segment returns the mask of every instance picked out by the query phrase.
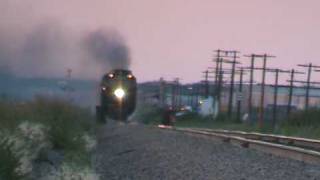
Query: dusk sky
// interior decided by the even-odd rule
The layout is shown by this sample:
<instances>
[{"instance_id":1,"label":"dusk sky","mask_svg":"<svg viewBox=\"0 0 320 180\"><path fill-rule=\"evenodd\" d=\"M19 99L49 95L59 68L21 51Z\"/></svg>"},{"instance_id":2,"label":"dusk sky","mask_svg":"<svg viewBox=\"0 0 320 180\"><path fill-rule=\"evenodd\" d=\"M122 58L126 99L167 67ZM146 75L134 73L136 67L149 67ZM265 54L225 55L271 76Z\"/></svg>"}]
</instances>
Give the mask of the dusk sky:
<instances>
[{"instance_id":1,"label":"dusk sky","mask_svg":"<svg viewBox=\"0 0 320 180\"><path fill-rule=\"evenodd\" d=\"M271 66L286 69L295 68L297 63L307 63L311 62L320 65L319 55L320 41L320 1L314 0L303 1L299 0L86 0L0 0L0 21L5 22L0 24L0 30L19 33L26 32L31 26L48 21L54 21L64 25L73 31L88 31L99 28L107 28L116 30L126 41L131 53L131 69L140 81L158 80L161 76L171 81L174 77L181 77L184 82L200 81L201 73L206 67L214 65L212 61L213 50L220 48L240 51L241 55L253 53L266 53L278 56L267 63ZM249 59L242 56L240 60L245 66L249 66ZM78 62L68 62L71 65ZM319 75L315 79L320 80Z\"/></svg>"}]
</instances>

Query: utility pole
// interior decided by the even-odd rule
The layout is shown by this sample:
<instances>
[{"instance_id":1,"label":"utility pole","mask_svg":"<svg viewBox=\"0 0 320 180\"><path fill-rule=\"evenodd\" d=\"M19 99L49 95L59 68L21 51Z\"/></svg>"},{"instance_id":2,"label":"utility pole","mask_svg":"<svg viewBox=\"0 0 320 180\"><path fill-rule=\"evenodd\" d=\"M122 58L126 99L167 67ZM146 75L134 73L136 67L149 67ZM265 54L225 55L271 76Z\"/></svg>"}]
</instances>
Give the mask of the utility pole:
<instances>
[{"instance_id":1,"label":"utility pole","mask_svg":"<svg viewBox=\"0 0 320 180\"><path fill-rule=\"evenodd\" d=\"M291 70L291 71L289 83L290 83L289 92L288 102L287 109L287 116L289 116L291 112L292 108L292 99L293 95L294 81L295 74L305 74L305 73L297 71L294 69Z\"/></svg>"},{"instance_id":2,"label":"utility pole","mask_svg":"<svg viewBox=\"0 0 320 180\"><path fill-rule=\"evenodd\" d=\"M159 96L160 106L162 108L164 108L165 104L165 82L164 78L161 77L160 80Z\"/></svg>"},{"instance_id":3,"label":"utility pole","mask_svg":"<svg viewBox=\"0 0 320 180\"><path fill-rule=\"evenodd\" d=\"M196 105L197 109L199 105L199 100L200 98L199 97L201 93L201 84L199 83L197 84L196 85Z\"/></svg>"},{"instance_id":4,"label":"utility pole","mask_svg":"<svg viewBox=\"0 0 320 180\"><path fill-rule=\"evenodd\" d=\"M273 128L275 127L277 112L277 105L278 89L278 85L279 75L280 69L276 69L275 72L275 77L274 92L273 110L272 126Z\"/></svg>"},{"instance_id":5,"label":"utility pole","mask_svg":"<svg viewBox=\"0 0 320 180\"><path fill-rule=\"evenodd\" d=\"M192 107L193 101L193 87L192 86L188 86L187 89L188 100L187 104L191 107Z\"/></svg>"},{"instance_id":6,"label":"utility pole","mask_svg":"<svg viewBox=\"0 0 320 180\"><path fill-rule=\"evenodd\" d=\"M178 78L175 78L176 86L176 109L180 110L181 106L181 87L179 81L182 79Z\"/></svg>"},{"instance_id":7,"label":"utility pole","mask_svg":"<svg viewBox=\"0 0 320 180\"><path fill-rule=\"evenodd\" d=\"M243 96L243 81L244 69L242 68L240 68L240 73L239 88L239 93L237 97L237 122L241 122L241 103ZM242 97L239 97L240 96Z\"/></svg>"},{"instance_id":8,"label":"utility pole","mask_svg":"<svg viewBox=\"0 0 320 180\"><path fill-rule=\"evenodd\" d=\"M175 88L175 82L173 82L171 88L171 104L172 110L175 110L175 100L176 102L175 91L176 91Z\"/></svg>"},{"instance_id":9,"label":"utility pole","mask_svg":"<svg viewBox=\"0 0 320 180\"><path fill-rule=\"evenodd\" d=\"M192 85L191 94L191 106L193 110L194 104L194 102L195 90L196 89L194 85Z\"/></svg>"},{"instance_id":10,"label":"utility pole","mask_svg":"<svg viewBox=\"0 0 320 180\"><path fill-rule=\"evenodd\" d=\"M279 78L279 73L290 73L290 71L286 71L278 69L272 69L268 71L270 71L275 72L275 76L274 91L273 109L272 118L272 126L274 129L277 119L277 108L278 92L278 88L279 82L278 84Z\"/></svg>"},{"instance_id":11,"label":"utility pole","mask_svg":"<svg viewBox=\"0 0 320 180\"><path fill-rule=\"evenodd\" d=\"M277 115L277 103L278 97L279 79L279 74L282 73L290 73L290 71L286 71L279 69L261 68L253 68L256 70L260 70L264 71L264 73L270 72L274 72L275 74L275 81L273 86L274 88L273 106L272 121L272 126L274 127L276 121ZM261 97L264 97L265 93L264 92L264 88L262 88L262 92ZM264 110L264 103L262 104L261 102L260 106L261 107L259 108ZM263 80L262 82L264 82ZM265 87L265 84L264 85Z\"/></svg>"},{"instance_id":12,"label":"utility pole","mask_svg":"<svg viewBox=\"0 0 320 180\"><path fill-rule=\"evenodd\" d=\"M171 90L171 105L173 110L177 110L178 105L179 87L179 82L180 78L175 78L172 83Z\"/></svg>"},{"instance_id":13,"label":"utility pole","mask_svg":"<svg viewBox=\"0 0 320 180\"><path fill-rule=\"evenodd\" d=\"M253 121L252 115L253 117L252 110L252 106L253 108L252 101L253 85L254 76L255 60L255 56L257 55L253 54L250 54L252 55L245 55L245 57L250 57L251 59L251 65L249 69L250 69L250 74L249 91L248 104L248 108L249 122L252 123Z\"/></svg>"},{"instance_id":14,"label":"utility pole","mask_svg":"<svg viewBox=\"0 0 320 180\"><path fill-rule=\"evenodd\" d=\"M215 90L217 89L217 85L219 80L219 66L221 61L220 56L220 51L221 51L219 48L217 51L216 49L216 54L217 52L215 62L216 62L215 71L215 83L214 81L215 85Z\"/></svg>"},{"instance_id":15,"label":"utility pole","mask_svg":"<svg viewBox=\"0 0 320 180\"><path fill-rule=\"evenodd\" d=\"M61 87L64 92L65 92L66 98L67 99L70 101L73 101L73 99L71 95L73 95L70 93L74 92L75 89L71 86L72 70L71 68L67 68L66 71L66 76L65 80L60 83L62 83L62 87Z\"/></svg>"},{"instance_id":16,"label":"utility pole","mask_svg":"<svg viewBox=\"0 0 320 180\"><path fill-rule=\"evenodd\" d=\"M220 114L221 106L221 92L223 88L223 80L224 72L222 69L219 73L218 83L217 94L218 110ZM219 64L222 65L222 64L223 63Z\"/></svg>"},{"instance_id":17,"label":"utility pole","mask_svg":"<svg viewBox=\"0 0 320 180\"><path fill-rule=\"evenodd\" d=\"M261 89L260 104L259 111L259 115L258 124L259 128L261 128L263 127L264 115L264 109L265 91L265 87L266 73L267 67L266 69L268 57L269 58L274 58L275 56L268 55L266 54L261 55L255 54L251 54L253 55L250 55L252 63L251 62L251 67L246 69L250 69L251 73L251 75L250 80L253 81L253 70L255 69L262 70L262 74ZM252 65L254 65L255 58L262 58L263 62L262 68L256 68ZM251 102L249 102L249 106L252 106ZM251 111L252 111L252 107L249 107L250 111ZM252 94L252 93L253 92L249 93ZM249 100L252 101L252 100L253 99ZM252 84L251 82L250 84ZM253 112L249 112L251 113ZM251 90L252 92L252 89Z\"/></svg>"},{"instance_id":18,"label":"utility pole","mask_svg":"<svg viewBox=\"0 0 320 180\"><path fill-rule=\"evenodd\" d=\"M232 64L231 77L230 89L229 94L228 111L228 116L231 118L232 117L233 101L234 86L235 70L235 68L236 64L240 64L237 60L238 56L237 58L237 53L240 53L237 51L231 51L233 54L233 60L231 61L226 61L226 63L230 63Z\"/></svg>"},{"instance_id":19,"label":"utility pole","mask_svg":"<svg viewBox=\"0 0 320 180\"><path fill-rule=\"evenodd\" d=\"M310 91L311 79L311 73L314 68L320 68L320 66L312 65L314 64L310 63L308 64L298 64L298 66L308 68L307 78L306 85L307 85L306 88L305 103L305 110L307 111L309 108L309 95Z\"/></svg>"},{"instance_id":20,"label":"utility pole","mask_svg":"<svg viewBox=\"0 0 320 180\"><path fill-rule=\"evenodd\" d=\"M266 65L266 63L267 59L265 54L263 57L263 65L262 76L261 93L260 105L259 122L259 127L261 128L263 127L264 115L264 104L265 88L265 83L266 69L265 71Z\"/></svg>"},{"instance_id":21,"label":"utility pole","mask_svg":"<svg viewBox=\"0 0 320 180\"><path fill-rule=\"evenodd\" d=\"M204 94L205 98L208 98L209 94L209 71L207 70L203 72L204 74L205 81L204 79L203 83L204 81L204 92L205 90Z\"/></svg>"},{"instance_id":22,"label":"utility pole","mask_svg":"<svg viewBox=\"0 0 320 180\"><path fill-rule=\"evenodd\" d=\"M204 80L202 81L204 84L204 94L205 98L208 98L210 93L210 89L209 82L210 84L209 78L214 78L208 74L213 73L212 71L207 70L201 73L205 74L204 75L203 78L204 76ZM207 68L210 69L210 68L211 67Z\"/></svg>"},{"instance_id":23,"label":"utility pole","mask_svg":"<svg viewBox=\"0 0 320 180\"><path fill-rule=\"evenodd\" d=\"M228 116L231 117L232 115L233 100L234 86L235 66L237 64L239 64L240 63L236 61L239 57L236 55L240 52L233 50L220 50L220 49L215 52L217 52L216 59L214 60L216 63L216 67L215 75L216 73L215 82L216 85L218 81L218 84L215 92L215 96L216 96L218 100L221 100L219 93L221 93L221 81L219 81L220 75L221 77L222 65L223 63L227 63L232 64L231 73L231 80L229 93L228 112ZM228 58L232 58L232 60L228 60ZM218 102L218 104L221 104L221 102Z\"/></svg>"},{"instance_id":24,"label":"utility pole","mask_svg":"<svg viewBox=\"0 0 320 180\"><path fill-rule=\"evenodd\" d=\"M220 111L222 103L221 104L222 92L224 87L223 84L227 81L224 81L224 76L227 74L231 74L231 72L230 71L226 71L224 68L223 70L219 72L219 74L218 88L217 95L218 107L219 111Z\"/></svg>"},{"instance_id":25,"label":"utility pole","mask_svg":"<svg viewBox=\"0 0 320 180\"><path fill-rule=\"evenodd\" d=\"M274 57L276 56L270 56L266 54L265 54L261 57L263 57L262 77L261 92L260 106L259 121L259 128L262 128L263 127L264 115L264 104L265 90L265 86L266 70L267 58Z\"/></svg>"},{"instance_id":26,"label":"utility pole","mask_svg":"<svg viewBox=\"0 0 320 180\"><path fill-rule=\"evenodd\" d=\"M305 81L293 80L292 82L305 84L309 84L309 88L308 86L305 88L303 88L307 91L310 91L311 89L315 89L319 90L320 88L316 87L312 87L311 85L320 85L320 82ZM309 99L309 96L306 92L305 99ZM309 104L308 105L309 107Z\"/></svg>"}]
</instances>

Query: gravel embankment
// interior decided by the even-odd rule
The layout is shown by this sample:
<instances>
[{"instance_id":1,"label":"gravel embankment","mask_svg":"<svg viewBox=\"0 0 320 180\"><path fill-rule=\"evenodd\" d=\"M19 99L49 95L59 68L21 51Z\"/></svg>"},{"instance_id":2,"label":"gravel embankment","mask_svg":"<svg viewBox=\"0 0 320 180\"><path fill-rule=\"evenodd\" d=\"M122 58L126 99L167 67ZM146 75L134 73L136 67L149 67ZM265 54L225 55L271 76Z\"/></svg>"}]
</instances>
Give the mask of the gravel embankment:
<instances>
[{"instance_id":1,"label":"gravel embankment","mask_svg":"<svg viewBox=\"0 0 320 180\"><path fill-rule=\"evenodd\" d=\"M214 180L280 180L320 180L320 166L316 166L292 160L277 157L252 150L238 147L228 144L204 138L191 136L176 132L162 130L136 124L123 125L109 124L100 129L100 135L98 144L95 164L97 172L101 174L102 179L131 179L144 180L163 179L168 180L188 179L203 180L207 179Z\"/></svg>"}]
</instances>

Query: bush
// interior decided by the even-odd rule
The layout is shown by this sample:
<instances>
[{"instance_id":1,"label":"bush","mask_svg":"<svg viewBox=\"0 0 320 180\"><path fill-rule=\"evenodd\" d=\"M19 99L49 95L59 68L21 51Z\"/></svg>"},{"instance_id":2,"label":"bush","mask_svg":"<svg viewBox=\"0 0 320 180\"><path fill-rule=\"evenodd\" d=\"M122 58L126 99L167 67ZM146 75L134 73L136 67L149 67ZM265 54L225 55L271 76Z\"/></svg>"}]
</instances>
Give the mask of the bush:
<instances>
[{"instance_id":1,"label":"bush","mask_svg":"<svg viewBox=\"0 0 320 180\"><path fill-rule=\"evenodd\" d=\"M163 110L157 106L149 105L143 104L145 105L140 105L138 106L136 111L134 115L133 114L133 118L139 121L140 121L145 124L157 124L161 123L162 119Z\"/></svg>"},{"instance_id":2,"label":"bush","mask_svg":"<svg viewBox=\"0 0 320 180\"><path fill-rule=\"evenodd\" d=\"M10 139L7 141L1 141L0 154L0 164L1 174L0 178L9 179L17 179L22 175L28 174L32 169L32 163L39 158L40 154L43 156L45 149L51 149L62 153L65 162L71 162L79 165L90 166L90 152L95 143L94 136L94 119L89 110L78 107L61 99L38 97L35 100L26 102L18 102L6 100L0 101L0 139ZM11 176L17 178L5 178Z\"/></svg>"},{"instance_id":3,"label":"bush","mask_svg":"<svg viewBox=\"0 0 320 180\"><path fill-rule=\"evenodd\" d=\"M319 119L320 115L320 110L315 108L311 109L307 110L309 111L298 111L294 112L280 124L276 131L276 133L288 135L304 137L311 138L319 138L320 136L320 123Z\"/></svg>"},{"instance_id":4,"label":"bush","mask_svg":"<svg viewBox=\"0 0 320 180\"><path fill-rule=\"evenodd\" d=\"M314 109L310 109L307 111L298 111L293 113L285 120L283 124L285 125L296 126L310 126L319 125L320 123L319 119L320 115L320 110L318 109L312 108Z\"/></svg>"},{"instance_id":5,"label":"bush","mask_svg":"<svg viewBox=\"0 0 320 180\"><path fill-rule=\"evenodd\" d=\"M0 179L13 179L18 180L23 178L23 176L16 171L20 165L19 158L20 157L16 157L16 156L12 150L14 145L7 140L9 139L2 139L0 143Z\"/></svg>"}]
</instances>

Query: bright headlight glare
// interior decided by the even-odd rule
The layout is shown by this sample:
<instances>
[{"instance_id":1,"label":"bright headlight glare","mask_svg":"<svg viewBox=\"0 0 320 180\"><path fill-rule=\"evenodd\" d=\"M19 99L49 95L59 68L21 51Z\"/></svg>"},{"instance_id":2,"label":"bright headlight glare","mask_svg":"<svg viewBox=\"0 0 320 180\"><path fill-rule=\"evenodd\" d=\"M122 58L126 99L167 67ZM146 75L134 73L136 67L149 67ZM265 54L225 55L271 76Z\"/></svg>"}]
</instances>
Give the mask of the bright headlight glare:
<instances>
[{"instance_id":1,"label":"bright headlight glare","mask_svg":"<svg viewBox=\"0 0 320 180\"><path fill-rule=\"evenodd\" d=\"M107 75L110 77L111 78L115 77L114 76L114 74L111 73Z\"/></svg>"},{"instance_id":2,"label":"bright headlight glare","mask_svg":"<svg viewBox=\"0 0 320 180\"><path fill-rule=\"evenodd\" d=\"M127 77L127 78L132 79L133 77L133 75L132 74L128 74Z\"/></svg>"},{"instance_id":3,"label":"bright headlight glare","mask_svg":"<svg viewBox=\"0 0 320 180\"><path fill-rule=\"evenodd\" d=\"M120 99L124 97L125 95L125 93L123 89L122 88L118 88L114 91L114 95L118 98Z\"/></svg>"}]
</instances>

